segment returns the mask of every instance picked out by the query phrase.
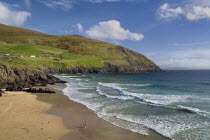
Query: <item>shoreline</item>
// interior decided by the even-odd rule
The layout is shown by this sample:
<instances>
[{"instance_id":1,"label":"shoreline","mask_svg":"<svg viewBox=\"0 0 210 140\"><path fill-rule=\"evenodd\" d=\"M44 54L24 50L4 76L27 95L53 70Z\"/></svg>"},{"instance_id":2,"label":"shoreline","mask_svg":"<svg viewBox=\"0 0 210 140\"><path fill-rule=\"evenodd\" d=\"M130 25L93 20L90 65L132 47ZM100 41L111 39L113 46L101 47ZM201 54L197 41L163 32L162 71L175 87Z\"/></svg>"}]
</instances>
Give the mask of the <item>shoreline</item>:
<instances>
[{"instance_id":1,"label":"shoreline","mask_svg":"<svg viewBox=\"0 0 210 140\"><path fill-rule=\"evenodd\" d=\"M57 85L42 86L38 86L44 88L48 88L56 92L56 94L45 94L39 93L35 94L23 92L8 92L4 93L2 97L0 97L0 129L1 131L0 136L0 140L7 140L11 139L18 140L27 139L38 140L48 140L46 139L55 140L100 140L140 140L170 140L151 130L148 136L142 135L120 127L114 125L98 117L93 111L89 109L84 105L73 101L63 94L62 88L65 88L65 84L55 84ZM54 88L59 87L59 90Z\"/></svg>"},{"instance_id":2,"label":"shoreline","mask_svg":"<svg viewBox=\"0 0 210 140\"><path fill-rule=\"evenodd\" d=\"M47 87L57 92L55 93L58 93L53 96L55 97L47 98L44 96L39 96L38 94L37 99L39 100L53 105L52 109L47 112L48 113L58 116L62 117L64 124L66 128L74 130L73 133L70 133L64 136L61 140L67 140L71 139L80 140L87 139L96 140L100 139L101 140L128 140L126 139L137 140L141 139L144 140L168 140L170 139L163 136L152 130L150 131L148 136L139 134L123 128L114 125L97 116L93 111L89 109L84 105L76 102L72 100L68 97L64 95L62 90L58 90L54 88L59 88L63 87L63 89L64 89L66 85L64 84L57 84L55 85L51 85ZM85 123L86 121L88 127L84 129Z\"/></svg>"}]
</instances>

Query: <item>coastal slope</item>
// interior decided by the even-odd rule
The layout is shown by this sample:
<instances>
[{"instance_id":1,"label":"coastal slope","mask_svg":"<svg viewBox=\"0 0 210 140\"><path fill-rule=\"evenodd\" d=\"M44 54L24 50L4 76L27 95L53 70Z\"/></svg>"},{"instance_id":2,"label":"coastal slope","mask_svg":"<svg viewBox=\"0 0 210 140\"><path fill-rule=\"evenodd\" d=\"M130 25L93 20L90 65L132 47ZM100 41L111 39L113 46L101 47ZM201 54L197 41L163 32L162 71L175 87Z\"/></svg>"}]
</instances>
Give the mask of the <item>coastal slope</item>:
<instances>
[{"instance_id":1,"label":"coastal slope","mask_svg":"<svg viewBox=\"0 0 210 140\"><path fill-rule=\"evenodd\" d=\"M157 72L162 71L156 64L143 55L128 49L121 46L115 45L105 42L87 38L75 35L68 35L64 36L50 35L44 34L36 31L0 24L0 58L1 63L6 63L12 65L36 69L46 72L57 73L127 73L150 72Z\"/></svg>"}]
</instances>

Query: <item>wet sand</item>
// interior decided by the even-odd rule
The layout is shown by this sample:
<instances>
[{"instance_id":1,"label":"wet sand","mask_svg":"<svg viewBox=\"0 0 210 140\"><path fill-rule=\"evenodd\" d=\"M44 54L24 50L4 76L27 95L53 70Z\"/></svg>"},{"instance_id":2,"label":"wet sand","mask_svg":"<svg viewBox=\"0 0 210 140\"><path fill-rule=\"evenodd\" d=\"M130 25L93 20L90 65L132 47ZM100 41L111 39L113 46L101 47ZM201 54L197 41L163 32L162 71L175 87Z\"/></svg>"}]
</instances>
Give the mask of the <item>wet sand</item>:
<instances>
[{"instance_id":1,"label":"wet sand","mask_svg":"<svg viewBox=\"0 0 210 140\"><path fill-rule=\"evenodd\" d=\"M58 116L62 116L65 126L66 127L74 131L70 133L69 133L61 138L61 140L165 140L167 139L163 137L156 133L152 131L151 131L149 136L139 135L141 134L131 132L131 131L120 128L109 123L98 117L94 112L90 110L85 106L83 105L70 100L68 97L63 95L61 91L57 90L56 89L57 94L54 94L50 96L47 96L42 94L38 95L37 99L53 105L53 107L47 113L52 114ZM85 120L87 122L87 126L88 127L84 128L85 124Z\"/></svg>"}]
</instances>

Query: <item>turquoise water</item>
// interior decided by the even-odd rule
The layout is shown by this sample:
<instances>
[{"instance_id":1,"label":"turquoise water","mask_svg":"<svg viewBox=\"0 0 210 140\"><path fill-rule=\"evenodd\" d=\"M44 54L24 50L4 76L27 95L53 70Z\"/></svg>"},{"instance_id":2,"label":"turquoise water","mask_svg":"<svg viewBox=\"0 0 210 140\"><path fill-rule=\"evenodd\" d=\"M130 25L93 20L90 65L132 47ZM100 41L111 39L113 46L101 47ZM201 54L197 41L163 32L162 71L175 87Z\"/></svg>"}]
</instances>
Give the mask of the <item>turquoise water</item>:
<instances>
[{"instance_id":1,"label":"turquoise water","mask_svg":"<svg viewBox=\"0 0 210 140\"><path fill-rule=\"evenodd\" d=\"M82 74L72 75L55 75L61 79L68 81L67 86L63 91L70 99L85 105L90 109L94 111L98 116L115 125L144 135L149 135L149 130L153 130L162 135L175 140L210 140L210 71L169 71L162 73L151 73L129 74L90 74L86 75Z\"/></svg>"}]
</instances>

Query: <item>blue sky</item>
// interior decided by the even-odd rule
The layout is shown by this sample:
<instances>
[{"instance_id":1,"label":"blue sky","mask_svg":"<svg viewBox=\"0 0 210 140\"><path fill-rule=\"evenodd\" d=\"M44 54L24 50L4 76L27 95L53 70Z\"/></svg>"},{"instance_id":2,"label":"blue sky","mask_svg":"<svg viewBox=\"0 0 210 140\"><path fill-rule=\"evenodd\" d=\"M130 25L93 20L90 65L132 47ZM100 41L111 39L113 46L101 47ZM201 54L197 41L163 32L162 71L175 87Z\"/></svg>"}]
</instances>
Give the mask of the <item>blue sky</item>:
<instances>
[{"instance_id":1,"label":"blue sky","mask_svg":"<svg viewBox=\"0 0 210 140\"><path fill-rule=\"evenodd\" d=\"M158 64L162 69L210 69L210 0L0 0L0 23L27 28L40 31L45 33L59 35L72 34L76 34L105 41L123 46L138 52L142 53Z\"/></svg>"}]
</instances>

